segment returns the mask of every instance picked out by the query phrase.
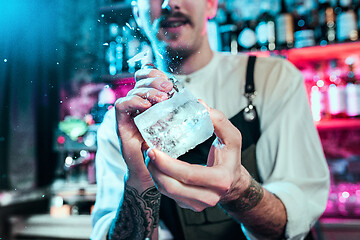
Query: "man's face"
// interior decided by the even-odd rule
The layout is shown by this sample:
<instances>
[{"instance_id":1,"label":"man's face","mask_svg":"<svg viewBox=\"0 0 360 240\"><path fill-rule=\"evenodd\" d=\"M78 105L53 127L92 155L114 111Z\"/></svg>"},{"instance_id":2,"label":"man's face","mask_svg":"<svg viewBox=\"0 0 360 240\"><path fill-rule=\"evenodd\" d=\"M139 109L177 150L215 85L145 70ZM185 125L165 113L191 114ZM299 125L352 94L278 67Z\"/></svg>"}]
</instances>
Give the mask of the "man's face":
<instances>
[{"instance_id":1,"label":"man's face","mask_svg":"<svg viewBox=\"0 0 360 240\"><path fill-rule=\"evenodd\" d=\"M138 17L141 23L141 26L152 43L156 47L160 50L165 50L169 52L186 53L191 54L198 50L207 36L206 27L207 20L215 15L217 4L217 0L138 0Z\"/></svg>"}]
</instances>

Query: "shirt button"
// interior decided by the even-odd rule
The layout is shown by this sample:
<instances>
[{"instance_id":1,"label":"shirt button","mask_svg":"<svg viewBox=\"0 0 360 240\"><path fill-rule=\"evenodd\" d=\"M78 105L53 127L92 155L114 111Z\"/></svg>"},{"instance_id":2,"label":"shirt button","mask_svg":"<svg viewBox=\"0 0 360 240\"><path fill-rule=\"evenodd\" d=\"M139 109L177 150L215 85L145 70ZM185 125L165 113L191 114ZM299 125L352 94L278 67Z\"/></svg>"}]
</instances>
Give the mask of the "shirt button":
<instances>
[{"instance_id":1,"label":"shirt button","mask_svg":"<svg viewBox=\"0 0 360 240\"><path fill-rule=\"evenodd\" d=\"M189 83L191 80L188 76L185 80L185 82Z\"/></svg>"}]
</instances>

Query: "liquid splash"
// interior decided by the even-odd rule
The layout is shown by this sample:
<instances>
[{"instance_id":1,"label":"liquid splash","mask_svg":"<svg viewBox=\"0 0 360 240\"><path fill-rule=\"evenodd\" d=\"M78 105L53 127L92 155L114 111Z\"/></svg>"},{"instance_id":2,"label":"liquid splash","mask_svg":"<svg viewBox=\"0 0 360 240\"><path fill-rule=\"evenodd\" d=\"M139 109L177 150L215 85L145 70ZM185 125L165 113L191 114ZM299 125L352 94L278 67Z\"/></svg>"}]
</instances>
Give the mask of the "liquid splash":
<instances>
[{"instance_id":1,"label":"liquid splash","mask_svg":"<svg viewBox=\"0 0 360 240\"><path fill-rule=\"evenodd\" d=\"M144 59L149 55L149 50L147 49L137 54L126 62L128 62L128 64L135 64L135 63Z\"/></svg>"}]
</instances>

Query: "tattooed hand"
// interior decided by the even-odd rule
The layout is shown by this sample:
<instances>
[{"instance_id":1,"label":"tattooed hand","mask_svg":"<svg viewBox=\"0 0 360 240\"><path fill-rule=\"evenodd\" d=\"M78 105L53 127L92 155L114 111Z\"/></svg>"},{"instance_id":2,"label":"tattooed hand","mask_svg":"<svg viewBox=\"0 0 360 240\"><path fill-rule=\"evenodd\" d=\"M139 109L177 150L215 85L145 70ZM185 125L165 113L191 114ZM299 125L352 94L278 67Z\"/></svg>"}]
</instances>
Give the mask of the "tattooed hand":
<instances>
[{"instance_id":1,"label":"tattooed hand","mask_svg":"<svg viewBox=\"0 0 360 240\"><path fill-rule=\"evenodd\" d=\"M135 189L130 186L126 185L125 189L123 202L121 207L117 214L115 221L114 220L109 233L109 239L124 240L122 239L135 240L143 240L147 238L151 239L155 230L157 229L159 220L160 194L155 187L151 187L145 191L141 194L138 193L136 189Z\"/></svg>"}]
</instances>

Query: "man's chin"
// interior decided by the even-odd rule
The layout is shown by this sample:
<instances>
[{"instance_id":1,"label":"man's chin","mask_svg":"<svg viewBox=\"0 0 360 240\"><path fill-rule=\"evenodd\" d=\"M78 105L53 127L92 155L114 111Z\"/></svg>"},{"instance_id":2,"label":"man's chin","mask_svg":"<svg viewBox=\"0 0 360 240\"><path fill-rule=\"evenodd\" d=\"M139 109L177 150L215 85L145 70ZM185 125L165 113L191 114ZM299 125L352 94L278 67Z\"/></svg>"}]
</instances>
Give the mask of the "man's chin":
<instances>
[{"instance_id":1,"label":"man's chin","mask_svg":"<svg viewBox=\"0 0 360 240\"><path fill-rule=\"evenodd\" d=\"M184 58L190 55L191 53L190 49L186 46L176 45L171 45L171 44L167 46L166 51L169 56L173 58Z\"/></svg>"}]
</instances>

